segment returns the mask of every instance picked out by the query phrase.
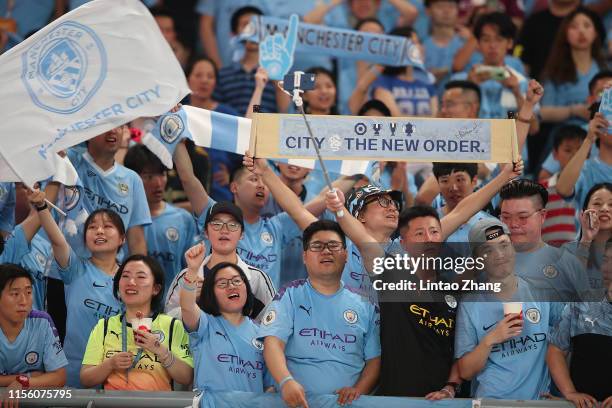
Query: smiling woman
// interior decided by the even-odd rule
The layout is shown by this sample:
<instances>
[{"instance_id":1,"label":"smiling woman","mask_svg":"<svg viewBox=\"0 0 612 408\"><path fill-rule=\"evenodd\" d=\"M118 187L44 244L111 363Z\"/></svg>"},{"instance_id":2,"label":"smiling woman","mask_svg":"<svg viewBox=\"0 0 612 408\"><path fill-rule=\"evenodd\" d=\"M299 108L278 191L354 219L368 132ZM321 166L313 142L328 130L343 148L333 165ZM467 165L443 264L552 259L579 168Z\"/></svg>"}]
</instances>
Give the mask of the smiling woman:
<instances>
[{"instance_id":1,"label":"smiling woman","mask_svg":"<svg viewBox=\"0 0 612 408\"><path fill-rule=\"evenodd\" d=\"M113 293L116 298L121 300L126 311L122 314L99 320L89 337L80 374L82 384L89 387L103 384L105 389L124 390L168 391L172 389L171 382L175 381L182 384L189 384L193 377L193 362L189 351L188 338L182 325L177 320L159 312L163 306L164 271L154 258L141 255L133 255L123 263L113 278Z\"/></svg>"},{"instance_id":2,"label":"smiling woman","mask_svg":"<svg viewBox=\"0 0 612 408\"><path fill-rule=\"evenodd\" d=\"M245 273L238 265L228 262L221 262L215 265L206 276L198 302L196 302L196 282L206 251L203 244L198 244L186 252L185 256L188 268L181 280L180 304L183 323L189 333L195 366L194 388L216 391L234 391L264 392L264 386L272 385L264 364L262 342L256 339L257 326L249 317L254 304L254 298L250 284Z\"/></svg>"}]
</instances>

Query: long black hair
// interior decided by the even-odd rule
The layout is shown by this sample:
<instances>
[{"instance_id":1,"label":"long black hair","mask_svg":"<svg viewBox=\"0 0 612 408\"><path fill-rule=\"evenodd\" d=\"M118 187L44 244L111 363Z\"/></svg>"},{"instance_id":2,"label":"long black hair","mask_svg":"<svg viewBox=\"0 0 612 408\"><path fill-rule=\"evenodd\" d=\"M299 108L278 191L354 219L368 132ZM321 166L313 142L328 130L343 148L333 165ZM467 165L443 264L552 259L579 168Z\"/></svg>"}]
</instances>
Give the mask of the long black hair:
<instances>
[{"instance_id":1,"label":"long black hair","mask_svg":"<svg viewBox=\"0 0 612 408\"><path fill-rule=\"evenodd\" d=\"M164 291L165 273L158 261L154 258L147 255L133 254L123 261L113 279L113 294L116 299L121 300L118 293L119 289L119 282L125 268L128 263L141 261L146 264L149 269L150 269L154 279L154 285L159 285L160 289L158 293L151 298L151 311L154 313L158 313L163 311L164 303Z\"/></svg>"},{"instance_id":2,"label":"long black hair","mask_svg":"<svg viewBox=\"0 0 612 408\"><path fill-rule=\"evenodd\" d=\"M238 272L243 281L246 288L247 298L244 306L242 310L242 315L247 317L251 315L254 305L255 300L248 280L243 270L236 264L229 262L221 262L213 267L205 278L202 288L200 296L197 303L200 308L206 313L215 316L220 316L221 314L218 301L214 292L216 276L220 270L227 268L231 268Z\"/></svg>"}]
</instances>

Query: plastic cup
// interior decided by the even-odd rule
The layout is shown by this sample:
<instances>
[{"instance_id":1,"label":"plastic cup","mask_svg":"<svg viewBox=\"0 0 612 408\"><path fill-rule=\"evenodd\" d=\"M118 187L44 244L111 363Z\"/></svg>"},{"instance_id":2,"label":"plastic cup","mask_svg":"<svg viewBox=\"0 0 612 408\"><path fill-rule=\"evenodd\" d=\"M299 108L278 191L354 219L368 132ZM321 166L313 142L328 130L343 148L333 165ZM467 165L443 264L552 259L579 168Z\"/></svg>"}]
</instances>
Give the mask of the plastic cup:
<instances>
[{"instance_id":1,"label":"plastic cup","mask_svg":"<svg viewBox=\"0 0 612 408\"><path fill-rule=\"evenodd\" d=\"M143 318L139 319L136 319L132 320L132 326L133 330L145 331L149 332L151 331L152 323L152 318Z\"/></svg>"},{"instance_id":2,"label":"plastic cup","mask_svg":"<svg viewBox=\"0 0 612 408\"><path fill-rule=\"evenodd\" d=\"M522 302L505 302L504 304L503 302L504 313L504 317L508 316L510 314L516 314L519 316L512 320L518 319L521 320L523 319L522 308Z\"/></svg>"}]
</instances>

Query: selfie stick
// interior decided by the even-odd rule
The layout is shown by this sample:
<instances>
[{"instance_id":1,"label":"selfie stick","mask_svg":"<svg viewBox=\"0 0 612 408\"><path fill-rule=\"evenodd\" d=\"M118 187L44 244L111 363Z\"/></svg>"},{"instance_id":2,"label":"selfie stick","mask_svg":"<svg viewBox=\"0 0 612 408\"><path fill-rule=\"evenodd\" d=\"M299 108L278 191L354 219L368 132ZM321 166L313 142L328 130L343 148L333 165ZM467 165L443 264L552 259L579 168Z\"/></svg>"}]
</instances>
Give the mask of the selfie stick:
<instances>
[{"instance_id":1,"label":"selfie stick","mask_svg":"<svg viewBox=\"0 0 612 408\"><path fill-rule=\"evenodd\" d=\"M292 100L298 109L302 116L306 125L308 133L313 145L325 179L326 184L331 192L335 192L330 178L324 162L321 155L312 131L303 108L303 100L301 94L305 91L300 88L301 77L305 73L301 71L295 71L293 74L293 89L292 94L284 90L281 83L278 84L284 92L292 96ZM337 218L342 218L345 212L341 210L336 213Z\"/></svg>"}]
</instances>

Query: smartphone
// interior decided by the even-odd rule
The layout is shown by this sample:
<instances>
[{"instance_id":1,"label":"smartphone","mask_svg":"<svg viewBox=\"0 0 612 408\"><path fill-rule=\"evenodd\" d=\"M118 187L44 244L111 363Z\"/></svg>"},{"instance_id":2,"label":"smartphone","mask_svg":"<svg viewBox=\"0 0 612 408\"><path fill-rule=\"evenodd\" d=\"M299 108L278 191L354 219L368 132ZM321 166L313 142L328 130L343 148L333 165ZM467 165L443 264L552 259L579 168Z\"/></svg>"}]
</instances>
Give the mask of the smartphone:
<instances>
[{"instance_id":1,"label":"smartphone","mask_svg":"<svg viewBox=\"0 0 612 408\"><path fill-rule=\"evenodd\" d=\"M596 213L593 212L589 212L588 214L589 216L588 220L589 224L589 229L594 229L594 226L596 222L596 220L595 218L597 217Z\"/></svg>"},{"instance_id":2,"label":"smartphone","mask_svg":"<svg viewBox=\"0 0 612 408\"><path fill-rule=\"evenodd\" d=\"M306 91L313 90L315 86L315 74L309 73L302 73L301 77L300 75L299 89ZM293 92L294 88L295 88L294 83L294 74L297 72L292 72L284 76L283 81L283 89L289 92Z\"/></svg>"},{"instance_id":3,"label":"smartphone","mask_svg":"<svg viewBox=\"0 0 612 408\"><path fill-rule=\"evenodd\" d=\"M502 81L508 78L510 75L504 67L492 66L483 65L477 68L478 73L482 72L486 72L490 74L491 79L498 81Z\"/></svg>"}]
</instances>

